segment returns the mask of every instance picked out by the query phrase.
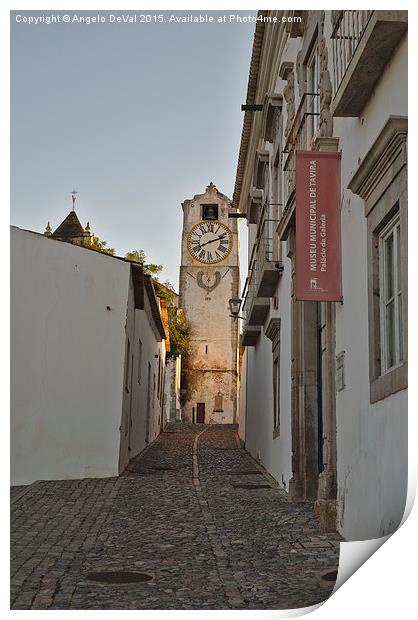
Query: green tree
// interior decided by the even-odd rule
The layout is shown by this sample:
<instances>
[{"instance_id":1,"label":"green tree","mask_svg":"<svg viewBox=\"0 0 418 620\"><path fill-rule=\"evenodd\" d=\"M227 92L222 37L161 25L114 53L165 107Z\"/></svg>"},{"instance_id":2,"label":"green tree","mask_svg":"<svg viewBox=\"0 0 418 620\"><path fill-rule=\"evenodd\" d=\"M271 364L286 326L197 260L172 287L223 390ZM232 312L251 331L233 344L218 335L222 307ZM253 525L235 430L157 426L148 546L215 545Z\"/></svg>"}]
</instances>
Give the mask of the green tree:
<instances>
[{"instance_id":1,"label":"green tree","mask_svg":"<svg viewBox=\"0 0 418 620\"><path fill-rule=\"evenodd\" d=\"M170 350L166 354L167 359L179 357L178 356L187 354L191 348L190 337L190 332L185 320L183 313L178 311L178 309L174 306L168 306L167 310L168 314L168 318L170 339Z\"/></svg>"},{"instance_id":2,"label":"green tree","mask_svg":"<svg viewBox=\"0 0 418 620\"><path fill-rule=\"evenodd\" d=\"M132 261L137 262L143 265L144 272L148 274L153 276L154 279L158 281L158 274L160 274L164 267L161 265L146 262L146 256L143 250L135 250L128 252L125 256L126 259Z\"/></svg>"},{"instance_id":3,"label":"green tree","mask_svg":"<svg viewBox=\"0 0 418 620\"><path fill-rule=\"evenodd\" d=\"M157 296L166 300L167 303L167 307L174 305L175 290L172 284L168 281L162 284L157 280L153 277L155 291Z\"/></svg>"},{"instance_id":4,"label":"green tree","mask_svg":"<svg viewBox=\"0 0 418 620\"><path fill-rule=\"evenodd\" d=\"M181 355L185 355L189 351L191 346L190 341L190 332L185 320L184 313L178 310L174 302L174 298L176 294L173 286L168 280L164 284L154 281L155 290L158 297L165 299L167 306L168 321L170 342L170 350L166 354L167 359L176 358Z\"/></svg>"},{"instance_id":5,"label":"green tree","mask_svg":"<svg viewBox=\"0 0 418 620\"><path fill-rule=\"evenodd\" d=\"M175 290L172 284L168 280L163 284L159 282L157 276L164 270L162 265L146 262L146 256L143 250L133 250L125 254L125 259L142 264L144 272L152 276L157 296L166 300L169 327L170 343L170 350L167 354L167 358L174 358L187 353L190 349L190 332L188 328L183 313L174 305ZM107 254L114 255L114 248L107 248L107 242L93 236L90 243L86 241L85 246Z\"/></svg>"},{"instance_id":6,"label":"green tree","mask_svg":"<svg viewBox=\"0 0 418 620\"><path fill-rule=\"evenodd\" d=\"M85 247L99 251L106 254L113 255L115 251L114 248L110 248L106 247L108 242L102 240L98 237L93 235L90 239L85 241L84 244Z\"/></svg>"}]
</instances>

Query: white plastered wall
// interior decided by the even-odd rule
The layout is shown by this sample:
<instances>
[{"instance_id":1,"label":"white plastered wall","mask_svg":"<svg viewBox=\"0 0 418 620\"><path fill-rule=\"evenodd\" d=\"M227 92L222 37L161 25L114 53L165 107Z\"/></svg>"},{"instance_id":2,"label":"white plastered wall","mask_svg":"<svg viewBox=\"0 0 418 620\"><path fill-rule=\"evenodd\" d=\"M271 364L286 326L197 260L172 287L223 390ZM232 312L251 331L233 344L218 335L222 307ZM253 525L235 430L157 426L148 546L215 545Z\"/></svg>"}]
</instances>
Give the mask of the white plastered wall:
<instances>
[{"instance_id":1,"label":"white plastered wall","mask_svg":"<svg viewBox=\"0 0 418 620\"><path fill-rule=\"evenodd\" d=\"M41 235L11 227L11 484L27 484L39 479L60 479L114 476L118 474L125 338L125 325L130 267L127 263L80 247L46 238Z\"/></svg>"},{"instance_id":2,"label":"white plastered wall","mask_svg":"<svg viewBox=\"0 0 418 620\"><path fill-rule=\"evenodd\" d=\"M362 199L345 189L342 206L342 259L344 304L337 306L336 321L336 352L345 351L345 389L337 393L337 451L339 530L347 540L376 538L392 532L402 518L405 503L407 479L407 391L403 390L370 405L369 388L368 304L367 297L367 223ZM407 116L407 40L400 45L385 71L366 107L359 118L334 120L334 134L340 137L340 148L342 152L342 188L346 187L364 157L377 137L390 115Z\"/></svg>"},{"instance_id":3,"label":"white plastered wall","mask_svg":"<svg viewBox=\"0 0 418 620\"><path fill-rule=\"evenodd\" d=\"M289 481L292 476L291 460L291 342L290 305L290 280L291 264L288 258L283 259L285 268L276 293L280 305L276 311L271 310L265 325L269 322L270 318L281 318L280 337L280 433L274 436L273 399L273 366L272 343L264 334L264 327L255 347L247 347L246 351L247 359L246 367L247 385L246 395L247 399L245 436L246 436L246 447L252 456L257 459L287 490Z\"/></svg>"},{"instance_id":4,"label":"white plastered wall","mask_svg":"<svg viewBox=\"0 0 418 620\"><path fill-rule=\"evenodd\" d=\"M153 320L150 304L146 291L144 293L144 310L135 309L133 288L130 287L127 324L127 334L130 344L130 369L126 368L128 342L126 341L125 357L123 409L121 435L120 472L125 469L129 461L145 449L158 435L161 428L164 392L164 379L165 349L164 342L157 339L155 326ZM160 389L158 389L158 383L159 363L160 367ZM139 341L141 341L141 356L139 352ZM150 374L147 372L150 365Z\"/></svg>"}]
</instances>

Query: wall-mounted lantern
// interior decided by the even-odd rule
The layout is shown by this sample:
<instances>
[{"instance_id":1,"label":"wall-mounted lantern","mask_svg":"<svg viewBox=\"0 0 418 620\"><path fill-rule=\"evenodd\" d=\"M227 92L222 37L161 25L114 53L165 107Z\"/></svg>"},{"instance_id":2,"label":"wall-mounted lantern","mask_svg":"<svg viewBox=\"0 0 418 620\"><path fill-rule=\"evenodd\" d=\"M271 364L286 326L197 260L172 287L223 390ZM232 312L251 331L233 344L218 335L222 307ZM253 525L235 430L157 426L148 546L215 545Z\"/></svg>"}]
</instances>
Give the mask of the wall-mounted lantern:
<instances>
[{"instance_id":1,"label":"wall-mounted lantern","mask_svg":"<svg viewBox=\"0 0 418 620\"><path fill-rule=\"evenodd\" d=\"M230 316L235 319L235 320L239 318L241 319L245 318L239 316L239 312L241 307L242 299L240 298L232 298L229 300L230 312Z\"/></svg>"}]
</instances>

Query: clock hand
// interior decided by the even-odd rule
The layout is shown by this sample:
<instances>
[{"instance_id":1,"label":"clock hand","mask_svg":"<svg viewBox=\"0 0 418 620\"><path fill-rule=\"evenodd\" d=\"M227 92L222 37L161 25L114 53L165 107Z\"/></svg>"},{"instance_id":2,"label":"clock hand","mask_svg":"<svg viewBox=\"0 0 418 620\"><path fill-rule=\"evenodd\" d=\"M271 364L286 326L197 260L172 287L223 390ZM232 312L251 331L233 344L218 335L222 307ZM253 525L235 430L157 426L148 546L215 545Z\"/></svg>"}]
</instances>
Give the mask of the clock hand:
<instances>
[{"instance_id":1,"label":"clock hand","mask_svg":"<svg viewBox=\"0 0 418 620\"><path fill-rule=\"evenodd\" d=\"M202 247L215 241L217 241L221 239L221 237L217 237L213 239L202 244L200 244L201 249Z\"/></svg>"}]
</instances>

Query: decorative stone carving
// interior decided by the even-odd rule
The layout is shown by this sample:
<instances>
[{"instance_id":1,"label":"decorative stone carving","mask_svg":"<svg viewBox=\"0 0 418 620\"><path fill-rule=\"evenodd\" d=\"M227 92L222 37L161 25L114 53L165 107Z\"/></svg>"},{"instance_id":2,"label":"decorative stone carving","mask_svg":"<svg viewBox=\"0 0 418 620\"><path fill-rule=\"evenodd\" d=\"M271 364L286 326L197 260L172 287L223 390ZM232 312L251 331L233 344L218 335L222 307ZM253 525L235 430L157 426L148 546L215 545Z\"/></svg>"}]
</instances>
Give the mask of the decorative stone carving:
<instances>
[{"instance_id":1,"label":"decorative stone carving","mask_svg":"<svg viewBox=\"0 0 418 620\"><path fill-rule=\"evenodd\" d=\"M219 284L221 280L221 275L219 271L213 273L204 273L203 271L199 271L196 275L196 280L199 287L207 291L211 291L215 289Z\"/></svg>"},{"instance_id":2,"label":"decorative stone carving","mask_svg":"<svg viewBox=\"0 0 418 620\"><path fill-rule=\"evenodd\" d=\"M330 75L328 68L328 52L326 44L326 40L324 34L324 28L325 14L322 10L320 21L319 51L320 59L320 112L319 135L322 137L331 137L333 133L333 117L330 109L332 100L332 85Z\"/></svg>"},{"instance_id":3,"label":"decorative stone carving","mask_svg":"<svg viewBox=\"0 0 418 620\"><path fill-rule=\"evenodd\" d=\"M285 136L287 140L288 135L289 136L293 122L295 113L295 103L294 80L294 74L293 69L288 71L286 76L287 84L283 91L283 95L286 101L287 105L287 119L285 131Z\"/></svg>"},{"instance_id":4,"label":"decorative stone carving","mask_svg":"<svg viewBox=\"0 0 418 620\"><path fill-rule=\"evenodd\" d=\"M263 124L263 136L266 142L274 143L279 125L279 118L282 110L283 96L277 93L267 93L264 102L264 109L262 122Z\"/></svg>"},{"instance_id":5,"label":"decorative stone carving","mask_svg":"<svg viewBox=\"0 0 418 620\"><path fill-rule=\"evenodd\" d=\"M216 186L213 182L209 182L211 183L206 187L206 191L209 193L217 193L218 191Z\"/></svg>"},{"instance_id":6,"label":"decorative stone carving","mask_svg":"<svg viewBox=\"0 0 418 620\"><path fill-rule=\"evenodd\" d=\"M305 84L304 67L302 59L302 50L299 51L296 58L296 73L298 88L298 92L300 97L302 96L305 90Z\"/></svg>"},{"instance_id":7,"label":"decorative stone carving","mask_svg":"<svg viewBox=\"0 0 418 620\"><path fill-rule=\"evenodd\" d=\"M272 128L273 134L273 142L278 134L279 136L280 134L280 127L281 109L277 107L275 110L272 123L273 129Z\"/></svg>"}]
</instances>

